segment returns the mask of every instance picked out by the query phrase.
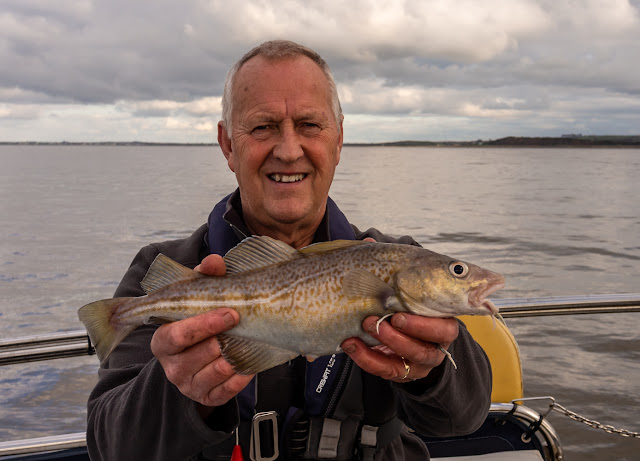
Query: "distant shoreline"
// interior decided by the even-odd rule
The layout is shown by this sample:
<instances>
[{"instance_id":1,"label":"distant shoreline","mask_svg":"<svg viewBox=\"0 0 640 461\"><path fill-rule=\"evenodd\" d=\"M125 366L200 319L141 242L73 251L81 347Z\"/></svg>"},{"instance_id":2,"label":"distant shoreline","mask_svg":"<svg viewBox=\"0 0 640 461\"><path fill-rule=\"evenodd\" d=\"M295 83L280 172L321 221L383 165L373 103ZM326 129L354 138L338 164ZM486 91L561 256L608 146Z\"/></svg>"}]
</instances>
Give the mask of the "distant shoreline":
<instances>
[{"instance_id":1,"label":"distant shoreline","mask_svg":"<svg viewBox=\"0 0 640 461\"><path fill-rule=\"evenodd\" d=\"M392 147L631 147L640 148L640 135L626 136L602 135L591 136L573 135L564 135L560 137L516 137L512 136L493 140L459 141L443 141L439 142L427 141L404 141L369 143L345 143L344 146L359 147L375 147L379 146ZM46 142L30 141L4 142L0 141L0 145L26 145L30 146L47 145L92 146L217 146L217 143L183 143L128 141L84 142Z\"/></svg>"}]
</instances>

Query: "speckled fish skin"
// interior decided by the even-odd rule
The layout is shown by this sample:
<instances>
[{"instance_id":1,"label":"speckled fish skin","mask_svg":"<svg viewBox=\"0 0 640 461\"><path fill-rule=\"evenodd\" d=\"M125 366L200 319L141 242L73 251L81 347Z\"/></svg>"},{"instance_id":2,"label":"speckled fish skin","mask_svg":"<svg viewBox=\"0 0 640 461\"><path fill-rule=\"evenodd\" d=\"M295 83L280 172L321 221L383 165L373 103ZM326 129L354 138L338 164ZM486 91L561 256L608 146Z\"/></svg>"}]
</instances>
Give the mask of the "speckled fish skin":
<instances>
[{"instance_id":1,"label":"speckled fish skin","mask_svg":"<svg viewBox=\"0 0 640 461\"><path fill-rule=\"evenodd\" d=\"M182 319L204 313L222 306L236 309L241 317L238 325L224 335L221 342L227 358L239 371L250 373L263 366L274 366L300 354L312 357L332 354L347 337L359 337L371 345L376 341L361 328L362 320L371 315L382 316L399 310L434 317L449 317L457 315L492 315L498 311L486 297L504 285L502 275L416 246L355 241L336 241L313 245L299 250L267 237L251 237L226 254L227 277L209 277L183 267L161 255L154 261L142 285L148 295L140 298L124 298L118 303L113 300L98 301L80 309L79 314L98 350L102 361L125 335L141 324ZM96 321L93 313L98 309L111 311L107 327ZM115 339L102 340L105 327L115 331ZM244 356L254 354L260 356L249 359ZM100 304L109 301L110 306Z\"/></svg>"}]
</instances>

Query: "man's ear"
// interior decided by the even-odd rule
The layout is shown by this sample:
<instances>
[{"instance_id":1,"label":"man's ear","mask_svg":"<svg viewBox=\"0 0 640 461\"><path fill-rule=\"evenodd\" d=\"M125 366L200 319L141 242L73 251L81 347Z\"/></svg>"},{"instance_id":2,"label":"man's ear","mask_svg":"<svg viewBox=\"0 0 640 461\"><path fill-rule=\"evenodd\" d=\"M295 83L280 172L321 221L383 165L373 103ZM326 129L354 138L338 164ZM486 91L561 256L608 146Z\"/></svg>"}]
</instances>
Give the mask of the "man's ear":
<instances>
[{"instance_id":1,"label":"man's ear","mask_svg":"<svg viewBox=\"0 0 640 461\"><path fill-rule=\"evenodd\" d=\"M233 156L231 140L228 134L225 126L223 121L218 121L218 142L221 149L224 155L227 160L228 165L231 170L235 172L233 162Z\"/></svg>"}]
</instances>

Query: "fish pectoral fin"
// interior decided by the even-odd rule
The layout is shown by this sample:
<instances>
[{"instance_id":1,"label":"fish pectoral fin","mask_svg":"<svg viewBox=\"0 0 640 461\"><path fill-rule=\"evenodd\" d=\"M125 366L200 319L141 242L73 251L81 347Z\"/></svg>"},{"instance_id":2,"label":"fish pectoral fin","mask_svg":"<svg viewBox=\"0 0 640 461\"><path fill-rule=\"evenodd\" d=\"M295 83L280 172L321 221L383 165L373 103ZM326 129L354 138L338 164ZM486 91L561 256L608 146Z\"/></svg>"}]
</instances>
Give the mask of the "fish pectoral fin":
<instances>
[{"instance_id":1,"label":"fish pectoral fin","mask_svg":"<svg viewBox=\"0 0 640 461\"><path fill-rule=\"evenodd\" d=\"M297 357L299 353L294 351L278 348L262 342L254 341L223 334L218 336L218 340L223 358L231 365L236 373L242 375L248 375L257 373L274 367L284 363Z\"/></svg>"},{"instance_id":2,"label":"fish pectoral fin","mask_svg":"<svg viewBox=\"0 0 640 461\"><path fill-rule=\"evenodd\" d=\"M144 291L149 294L159 289L176 282L190 280L205 277L205 275L184 266L161 253L157 255L140 284Z\"/></svg>"},{"instance_id":3,"label":"fish pectoral fin","mask_svg":"<svg viewBox=\"0 0 640 461\"><path fill-rule=\"evenodd\" d=\"M355 269L346 274L343 284L343 289L346 295L351 298L359 298L368 303L372 302L380 306L384 309L387 309L389 299L395 297L395 292L392 287L374 274L363 269Z\"/></svg>"}]
</instances>

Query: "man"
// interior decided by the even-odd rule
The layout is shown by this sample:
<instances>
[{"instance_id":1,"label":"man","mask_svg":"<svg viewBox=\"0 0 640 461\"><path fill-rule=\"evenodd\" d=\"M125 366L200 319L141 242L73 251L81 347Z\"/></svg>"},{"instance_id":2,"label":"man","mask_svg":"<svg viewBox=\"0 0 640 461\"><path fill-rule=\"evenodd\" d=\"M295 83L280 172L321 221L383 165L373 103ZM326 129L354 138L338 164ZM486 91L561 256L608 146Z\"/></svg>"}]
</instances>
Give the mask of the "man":
<instances>
[{"instance_id":1,"label":"man","mask_svg":"<svg viewBox=\"0 0 640 461\"><path fill-rule=\"evenodd\" d=\"M255 376L238 376L221 356L216 336L238 324L239 316L234 310L225 308L163 326L143 326L124 339L100 368L99 381L89 399L87 442L92 459L229 459L236 433L246 457L250 447L267 460L279 449L281 459L429 459L425 446L406 426L427 436L446 436L472 432L484 421L490 401L491 373L487 357L457 320L426 318L404 313L396 314L376 331L376 317L364 319L363 328L383 345L371 349L358 338L348 338L341 346L344 353L318 359L311 364L300 358ZM209 275L224 275L225 269L221 256L248 235L267 235L299 248L320 240L373 238L378 241L417 244L408 237L395 240L373 229L361 234L327 196L343 145L342 115L335 85L326 63L315 52L290 41L267 42L247 53L228 73L223 101L223 119L218 126L219 145L237 179L239 189L214 207L208 222L187 239L151 245L140 250L114 296L143 296L140 282L158 252ZM441 344L455 357L459 369L455 371L436 345ZM255 413L261 413L264 422L250 423Z\"/></svg>"}]
</instances>

